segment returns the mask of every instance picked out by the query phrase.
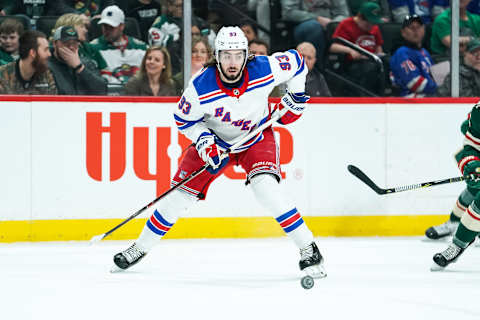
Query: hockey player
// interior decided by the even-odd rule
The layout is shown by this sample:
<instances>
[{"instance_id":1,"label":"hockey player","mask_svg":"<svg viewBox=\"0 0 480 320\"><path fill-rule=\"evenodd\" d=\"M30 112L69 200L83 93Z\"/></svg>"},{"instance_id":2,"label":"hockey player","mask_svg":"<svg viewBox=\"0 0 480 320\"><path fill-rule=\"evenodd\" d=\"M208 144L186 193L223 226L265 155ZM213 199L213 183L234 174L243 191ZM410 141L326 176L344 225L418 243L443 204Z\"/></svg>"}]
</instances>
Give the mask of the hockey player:
<instances>
[{"instance_id":1,"label":"hockey player","mask_svg":"<svg viewBox=\"0 0 480 320\"><path fill-rule=\"evenodd\" d=\"M227 165L240 164L247 173L247 183L252 189L257 200L267 208L300 250L300 269L317 278L326 276L323 266L323 259L314 241L312 233L305 224L301 215L290 201L281 196L281 179L278 150L271 127L264 130L232 152L228 158L223 159L221 153L257 127L268 120L273 112L289 110L277 121L283 125L296 121L301 115L309 98L304 94L307 69L303 58L295 49L269 56L249 56L247 39L239 27L223 27L219 32L215 41L215 61L203 69L191 80L175 110L174 117L179 130L195 143L186 152L176 174L172 180L172 186L177 184L191 173L208 163L208 169L173 192L161 201L148 221L139 237L132 246L114 256L114 264L121 269L126 269L138 262L169 230L180 216L199 199L205 198L211 182L221 175ZM287 83L287 92L272 111L267 98L274 87L283 82Z\"/></svg>"},{"instance_id":2,"label":"hockey player","mask_svg":"<svg viewBox=\"0 0 480 320\"><path fill-rule=\"evenodd\" d=\"M466 180L468 193L463 196L473 198L473 201L469 204L461 218L452 241L447 248L443 251L434 255L433 259L435 264L432 267L432 271L440 270L449 265L450 263L455 262L468 246L473 242L475 238L480 232L480 191L480 153L480 104L476 104L471 111L467 130L465 136L464 145L462 150L456 154L456 158L459 168ZM460 200L463 198L461 194Z\"/></svg>"},{"instance_id":3,"label":"hockey player","mask_svg":"<svg viewBox=\"0 0 480 320\"><path fill-rule=\"evenodd\" d=\"M456 230L459 224L460 220L465 212L467 207L471 204L478 190L467 186L457 199L450 214L449 219L445 222L439 225L428 228L425 232L426 237L430 239L435 240L440 239L453 234ZM461 128L462 135L466 135L469 125L470 113L466 120L462 123Z\"/></svg>"}]
</instances>

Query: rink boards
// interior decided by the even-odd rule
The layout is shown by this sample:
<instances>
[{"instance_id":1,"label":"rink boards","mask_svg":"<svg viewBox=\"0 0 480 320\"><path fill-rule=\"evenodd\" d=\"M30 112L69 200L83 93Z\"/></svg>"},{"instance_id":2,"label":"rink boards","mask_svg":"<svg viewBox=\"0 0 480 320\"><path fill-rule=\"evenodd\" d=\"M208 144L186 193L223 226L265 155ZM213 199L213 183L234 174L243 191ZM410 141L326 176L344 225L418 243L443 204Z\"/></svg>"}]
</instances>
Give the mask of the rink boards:
<instances>
[{"instance_id":1,"label":"rink boards","mask_svg":"<svg viewBox=\"0 0 480 320\"><path fill-rule=\"evenodd\" d=\"M0 144L2 152L0 159L0 242L59 240L83 240L107 231L145 205L168 188L170 180L176 170L181 152L189 143L176 129L172 115L178 98L76 97L11 97L2 97L0 108ZM452 156L462 145L460 126L476 99L331 99L314 99L300 120L293 124L274 128L280 147L286 193L295 199L295 204L315 234L327 236L378 235L417 235L423 233L426 226L442 221L464 186L458 183L380 197L347 172L347 164L354 164L363 170L381 187L391 187L457 176L459 172ZM255 202L253 195L244 182L245 174L238 168L233 168L211 185L206 201L202 201L184 218L179 220L168 236L174 238L245 237L266 237L282 235L282 230L268 213ZM148 211L113 234L111 239L135 238L152 211Z\"/></svg>"}]
</instances>

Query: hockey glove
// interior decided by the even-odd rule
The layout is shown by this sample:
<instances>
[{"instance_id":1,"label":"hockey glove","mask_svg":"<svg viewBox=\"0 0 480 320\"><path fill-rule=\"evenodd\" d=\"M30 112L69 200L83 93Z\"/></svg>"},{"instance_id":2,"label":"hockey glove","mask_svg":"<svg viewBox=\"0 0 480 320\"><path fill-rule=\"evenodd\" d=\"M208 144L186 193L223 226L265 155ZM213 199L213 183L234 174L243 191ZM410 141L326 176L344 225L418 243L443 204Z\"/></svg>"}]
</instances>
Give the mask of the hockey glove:
<instances>
[{"instance_id":1,"label":"hockey glove","mask_svg":"<svg viewBox=\"0 0 480 320\"><path fill-rule=\"evenodd\" d=\"M477 157L473 157L477 159L475 160L471 160L464 165L463 168L463 175L468 186L475 189L480 189L480 161Z\"/></svg>"},{"instance_id":2,"label":"hockey glove","mask_svg":"<svg viewBox=\"0 0 480 320\"><path fill-rule=\"evenodd\" d=\"M200 157L204 161L209 165L206 169L209 173L214 174L218 173L229 161L229 157L227 155L225 158L221 157L215 142L214 134L205 132L200 135L197 141L196 146L197 151Z\"/></svg>"},{"instance_id":3,"label":"hockey glove","mask_svg":"<svg viewBox=\"0 0 480 320\"><path fill-rule=\"evenodd\" d=\"M286 107L287 111L278 121L279 123L284 124L288 124L298 120L302 114L305 108L307 101L311 98L303 93L292 93L288 92L282 97L280 103L276 104L276 108L281 111Z\"/></svg>"}]
</instances>

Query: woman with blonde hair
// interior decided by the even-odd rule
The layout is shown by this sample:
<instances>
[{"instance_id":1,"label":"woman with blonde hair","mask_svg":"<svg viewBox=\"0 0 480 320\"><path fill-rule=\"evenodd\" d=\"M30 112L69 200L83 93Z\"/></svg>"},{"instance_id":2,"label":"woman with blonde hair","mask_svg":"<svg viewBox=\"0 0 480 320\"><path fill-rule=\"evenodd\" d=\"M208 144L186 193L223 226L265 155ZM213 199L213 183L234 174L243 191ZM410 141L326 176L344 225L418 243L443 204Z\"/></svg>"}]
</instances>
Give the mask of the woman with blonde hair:
<instances>
[{"instance_id":1,"label":"woman with blonde hair","mask_svg":"<svg viewBox=\"0 0 480 320\"><path fill-rule=\"evenodd\" d=\"M88 17L82 14L67 13L59 17L56 22L54 29L52 31L52 35L57 28L64 26L70 26L74 28L78 35L80 43L78 52L80 57L86 62L86 67L93 68L99 70L105 69L107 66L105 61L98 50L93 47L88 41L88 27L90 22Z\"/></svg>"},{"instance_id":2,"label":"woman with blonde hair","mask_svg":"<svg viewBox=\"0 0 480 320\"><path fill-rule=\"evenodd\" d=\"M213 51L211 47L208 42L208 38L201 36L192 36L192 42L191 67L191 71L190 78L199 71L209 62L213 59ZM181 95L183 91L183 81L184 83L183 70L174 76L174 80L176 85L178 95Z\"/></svg>"},{"instance_id":3,"label":"woman with blonde hair","mask_svg":"<svg viewBox=\"0 0 480 320\"><path fill-rule=\"evenodd\" d=\"M142 61L140 68L136 75L127 82L124 89L124 94L132 96L175 96L176 94L175 86L171 74L172 70L170 56L166 48L158 46L153 46L147 49Z\"/></svg>"}]
</instances>

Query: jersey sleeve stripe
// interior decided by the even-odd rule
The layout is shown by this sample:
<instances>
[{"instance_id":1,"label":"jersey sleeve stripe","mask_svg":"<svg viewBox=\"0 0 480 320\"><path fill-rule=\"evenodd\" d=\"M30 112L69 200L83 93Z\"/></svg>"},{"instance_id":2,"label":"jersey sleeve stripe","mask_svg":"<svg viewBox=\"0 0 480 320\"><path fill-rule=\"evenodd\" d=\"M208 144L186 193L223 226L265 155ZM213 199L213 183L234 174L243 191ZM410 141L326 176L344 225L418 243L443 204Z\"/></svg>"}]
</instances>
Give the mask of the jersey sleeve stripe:
<instances>
[{"instance_id":1,"label":"jersey sleeve stripe","mask_svg":"<svg viewBox=\"0 0 480 320\"><path fill-rule=\"evenodd\" d=\"M465 165L472 161L480 161L480 159L478 157L474 156L468 156L464 158L459 162L458 167L459 168L461 173L463 174Z\"/></svg>"},{"instance_id":2,"label":"jersey sleeve stripe","mask_svg":"<svg viewBox=\"0 0 480 320\"><path fill-rule=\"evenodd\" d=\"M469 145L479 151L480 151L480 140L472 135L468 130L466 134L465 133L464 145Z\"/></svg>"},{"instance_id":3,"label":"jersey sleeve stripe","mask_svg":"<svg viewBox=\"0 0 480 320\"><path fill-rule=\"evenodd\" d=\"M472 135L470 131L467 131L466 134L467 137L475 143L478 144L480 144L480 139Z\"/></svg>"},{"instance_id":4,"label":"jersey sleeve stripe","mask_svg":"<svg viewBox=\"0 0 480 320\"><path fill-rule=\"evenodd\" d=\"M298 68L296 74L295 72L295 76L296 76L304 70L305 66L304 60L302 56L299 54L297 50L294 50L292 49L287 51L291 53L295 56Z\"/></svg>"},{"instance_id":5,"label":"jersey sleeve stripe","mask_svg":"<svg viewBox=\"0 0 480 320\"><path fill-rule=\"evenodd\" d=\"M412 92L422 92L424 89L427 83L427 79L426 79L422 76L417 76L408 83L407 86Z\"/></svg>"},{"instance_id":6,"label":"jersey sleeve stripe","mask_svg":"<svg viewBox=\"0 0 480 320\"><path fill-rule=\"evenodd\" d=\"M199 122L203 121L203 117L197 120L191 121L183 119L178 116L174 114L175 122L179 130L183 130L188 128L198 123Z\"/></svg>"}]
</instances>

